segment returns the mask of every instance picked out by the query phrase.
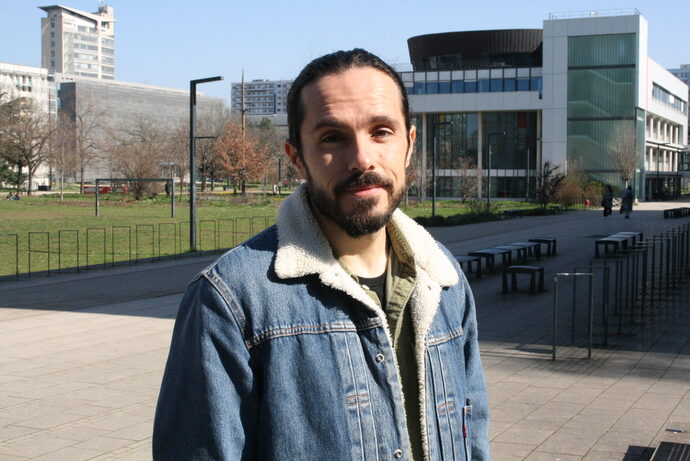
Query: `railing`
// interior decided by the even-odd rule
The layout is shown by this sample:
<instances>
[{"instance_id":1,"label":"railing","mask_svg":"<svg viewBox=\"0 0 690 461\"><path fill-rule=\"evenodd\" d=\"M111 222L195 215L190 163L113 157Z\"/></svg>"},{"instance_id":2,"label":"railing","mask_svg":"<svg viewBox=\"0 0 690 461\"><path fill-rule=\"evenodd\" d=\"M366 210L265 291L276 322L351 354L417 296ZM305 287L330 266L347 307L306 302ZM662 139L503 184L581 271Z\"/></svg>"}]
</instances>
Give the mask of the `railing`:
<instances>
[{"instance_id":1,"label":"railing","mask_svg":"<svg viewBox=\"0 0 690 461\"><path fill-rule=\"evenodd\" d=\"M627 8L623 9L615 9L593 10L585 10L549 13L548 20L574 19L577 18L600 17L636 15L641 15L641 12L635 8Z\"/></svg>"},{"instance_id":2,"label":"railing","mask_svg":"<svg viewBox=\"0 0 690 461\"><path fill-rule=\"evenodd\" d=\"M49 231L32 231L25 234L0 234L0 280L18 280L22 277L48 276L54 273L75 272L175 258L189 253L189 222L136 223L106 227L91 227L84 229L60 229ZM210 220L200 220L198 227L198 252L220 252L234 247L270 226L275 220L274 215Z\"/></svg>"},{"instance_id":3,"label":"railing","mask_svg":"<svg viewBox=\"0 0 690 461\"><path fill-rule=\"evenodd\" d=\"M576 346L578 320L584 317L577 312L586 311L586 345L588 349L587 358L591 358L593 345L607 347L611 328L617 325L617 336L632 334L638 329L654 321L666 307L686 296L684 289L690 278L690 223L685 223L590 261L588 266L576 266L573 272L556 274L554 281L552 348L552 360L556 359L556 346ZM558 307L569 304L566 298L559 295L560 287L567 278L572 280L572 305L569 312ZM586 307L578 299L577 278L589 278ZM569 339L559 338L558 333L563 325L569 323L570 329ZM601 312L601 320L597 321L596 309Z\"/></svg>"}]
</instances>

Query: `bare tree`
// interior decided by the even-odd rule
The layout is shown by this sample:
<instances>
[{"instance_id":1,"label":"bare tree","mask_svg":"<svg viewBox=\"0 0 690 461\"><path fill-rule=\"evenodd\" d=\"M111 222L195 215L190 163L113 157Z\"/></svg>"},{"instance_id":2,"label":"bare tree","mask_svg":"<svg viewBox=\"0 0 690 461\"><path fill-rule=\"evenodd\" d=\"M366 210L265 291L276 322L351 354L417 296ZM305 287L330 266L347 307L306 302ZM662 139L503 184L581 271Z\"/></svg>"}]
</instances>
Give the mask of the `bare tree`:
<instances>
[{"instance_id":1,"label":"bare tree","mask_svg":"<svg viewBox=\"0 0 690 461\"><path fill-rule=\"evenodd\" d=\"M162 155L162 160L168 164L172 168L173 174L179 177L179 186L178 188L181 200L183 187L183 180L189 169L189 126L187 121L181 121L175 126L168 129Z\"/></svg>"},{"instance_id":2,"label":"bare tree","mask_svg":"<svg viewBox=\"0 0 690 461\"><path fill-rule=\"evenodd\" d=\"M74 129L74 154L77 167L79 171L80 189L83 192L85 170L93 161L99 157L99 136L102 136L103 128L104 111L99 109L92 101L87 100L80 103L78 110L72 111L73 117L72 121Z\"/></svg>"},{"instance_id":3,"label":"bare tree","mask_svg":"<svg viewBox=\"0 0 690 461\"><path fill-rule=\"evenodd\" d=\"M52 147L48 159L48 161L58 176L59 183L60 201L64 201L64 181L66 176L74 174L77 164L74 147L75 143L75 136L74 123L68 115L63 113L59 115L57 125L52 138Z\"/></svg>"},{"instance_id":4,"label":"bare tree","mask_svg":"<svg viewBox=\"0 0 690 461\"><path fill-rule=\"evenodd\" d=\"M212 179L211 187L213 188L213 179L219 177L222 170L222 166L217 156L216 142L224 132L230 117L229 113L226 107L213 106L207 109L199 118L197 136L201 137L206 139L197 139L196 144L196 161L201 179L201 190L203 193L206 189L207 177Z\"/></svg>"},{"instance_id":5,"label":"bare tree","mask_svg":"<svg viewBox=\"0 0 690 461\"><path fill-rule=\"evenodd\" d=\"M240 183L242 194L245 194L245 185L246 181L260 177L265 171L267 164L267 154L264 147L263 149L252 136L243 133L241 125L232 122L228 122L225 131L218 140L216 144L216 150L222 169L223 173L231 178L235 184Z\"/></svg>"},{"instance_id":6,"label":"bare tree","mask_svg":"<svg viewBox=\"0 0 690 461\"><path fill-rule=\"evenodd\" d=\"M116 133L112 141L113 159L115 169L126 178L153 178L160 176L161 162L161 148L165 139L164 132L149 119L136 119L121 127ZM155 187L152 183L132 182L129 190L137 201L147 195L155 195Z\"/></svg>"},{"instance_id":7,"label":"bare tree","mask_svg":"<svg viewBox=\"0 0 690 461\"><path fill-rule=\"evenodd\" d=\"M536 194L537 200L541 205L545 210L550 202L551 203L558 193L562 183L566 177L565 174L557 172L560 167L549 162L545 162L539 172L537 178Z\"/></svg>"},{"instance_id":8,"label":"bare tree","mask_svg":"<svg viewBox=\"0 0 690 461\"><path fill-rule=\"evenodd\" d=\"M636 136L634 124L631 122L618 122L612 131L607 148L607 154L614 168L619 175L620 179L624 182L626 187L634 176L639 162L636 150Z\"/></svg>"},{"instance_id":9,"label":"bare tree","mask_svg":"<svg viewBox=\"0 0 690 461\"><path fill-rule=\"evenodd\" d=\"M458 184L458 190L462 203L465 203L468 198L477 196L478 180L483 175L483 171L477 165L471 157L460 157L458 160L458 174L457 178Z\"/></svg>"},{"instance_id":10,"label":"bare tree","mask_svg":"<svg viewBox=\"0 0 690 461\"><path fill-rule=\"evenodd\" d=\"M285 163L287 158L283 150L284 138L280 134L269 118L264 117L257 123L249 123L247 132L255 139L259 148L266 152L268 162L266 171L265 182L267 176L271 176L270 181L273 184L277 184L279 189L286 168Z\"/></svg>"},{"instance_id":11,"label":"bare tree","mask_svg":"<svg viewBox=\"0 0 690 461\"><path fill-rule=\"evenodd\" d=\"M17 171L16 189L20 190L22 183L22 170L26 167L28 174L27 194L31 195L33 176L40 165L45 161L48 154L48 143L51 136L52 130L47 117L36 105L33 101L26 98L13 98L2 103L0 119L0 156L9 164L14 166Z\"/></svg>"},{"instance_id":12,"label":"bare tree","mask_svg":"<svg viewBox=\"0 0 690 461\"><path fill-rule=\"evenodd\" d=\"M419 202L426 200L426 194L431 190L431 177L430 170L425 167L425 163L423 157L419 151L416 148L413 152L406 174L408 185L415 188L417 192L417 197Z\"/></svg>"}]
</instances>

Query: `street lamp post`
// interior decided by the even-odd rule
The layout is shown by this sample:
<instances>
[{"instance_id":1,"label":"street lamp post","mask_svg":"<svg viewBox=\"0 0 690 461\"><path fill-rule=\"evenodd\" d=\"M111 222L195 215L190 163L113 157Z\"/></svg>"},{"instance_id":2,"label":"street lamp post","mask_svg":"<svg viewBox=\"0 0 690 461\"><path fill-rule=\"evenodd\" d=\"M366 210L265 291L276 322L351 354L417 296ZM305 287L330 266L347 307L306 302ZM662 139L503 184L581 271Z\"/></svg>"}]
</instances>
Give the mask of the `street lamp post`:
<instances>
[{"instance_id":1,"label":"street lamp post","mask_svg":"<svg viewBox=\"0 0 690 461\"><path fill-rule=\"evenodd\" d=\"M433 151L432 160L432 218L436 213L436 170L437 154L438 146L439 126L445 126L449 125L452 127L454 121L448 121L444 122L439 122L435 124L434 129Z\"/></svg>"},{"instance_id":2,"label":"street lamp post","mask_svg":"<svg viewBox=\"0 0 690 461\"><path fill-rule=\"evenodd\" d=\"M190 133L189 137L190 147L190 199L190 251L197 251L196 240L196 193L195 154L196 132L196 85L199 84L223 80L223 76L218 76L209 78L190 80Z\"/></svg>"},{"instance_id":3,"label":"street lamp post","mask_svg":"<svg viewBox=\"0 0 690 461\"><path fill-rule=\"evenodd\" d=\"M490 178L491 180L492 156L492 145L491 143L492 137L499 135L505 135L505 132L495 132L487 135L488 151L488 158L487 181L487 210L490 206L491 189L491 185Z\"/></svg>"}]
</instances>

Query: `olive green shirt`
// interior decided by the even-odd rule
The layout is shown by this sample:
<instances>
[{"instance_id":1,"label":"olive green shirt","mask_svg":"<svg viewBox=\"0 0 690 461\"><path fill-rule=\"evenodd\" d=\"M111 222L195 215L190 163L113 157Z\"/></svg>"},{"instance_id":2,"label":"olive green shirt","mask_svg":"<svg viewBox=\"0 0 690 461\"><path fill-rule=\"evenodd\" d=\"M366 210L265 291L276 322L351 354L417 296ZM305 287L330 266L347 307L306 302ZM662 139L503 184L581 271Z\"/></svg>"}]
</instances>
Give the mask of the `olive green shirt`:
<instances>
[{"instance_id":1,"label":"olive green shirt","mask_svg":"<svg viewBox=\"0 0 690 461\"><path fill-rule=\"evenodd\" d=\"M388 224L387 230L391 248L386 274L385 303L382 307L386 315L390 335L392 339L400 375L404 398L408 429L413 459L419 460L423 459L418 370L415 352L415 337L411 314L408 304L416 281L416 272L411 248L406 240L394 225ZM381 307L382 303L375 292L362 285L366 293ZM339 262L347 272L359 283L357 276L351 273L338 257Z\"/></svg>"}]
</instances>

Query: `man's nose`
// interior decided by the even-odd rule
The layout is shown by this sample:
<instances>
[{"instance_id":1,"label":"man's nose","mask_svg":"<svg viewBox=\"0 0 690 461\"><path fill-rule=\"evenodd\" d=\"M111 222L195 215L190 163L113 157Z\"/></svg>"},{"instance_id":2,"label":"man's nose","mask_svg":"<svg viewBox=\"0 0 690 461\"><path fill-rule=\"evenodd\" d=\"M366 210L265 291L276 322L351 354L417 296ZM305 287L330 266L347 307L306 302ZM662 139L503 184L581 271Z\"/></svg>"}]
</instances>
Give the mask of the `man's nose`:
<instances>
[{"instance_id":1,"label":"man's nose","mask_svg":"<svg viewBox=\"0 0 690 461\"><path fill-rule=\"evenodd\" d=\"M352 172L363 172L374 169L374 154L371 143L368 136L358 136L353 139L349 170Z\"/></svg>"}]
</instances>

